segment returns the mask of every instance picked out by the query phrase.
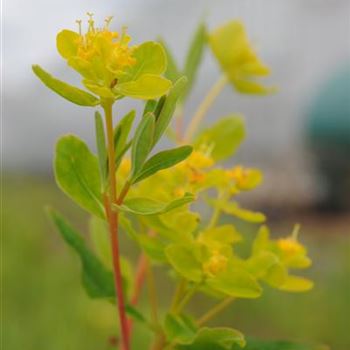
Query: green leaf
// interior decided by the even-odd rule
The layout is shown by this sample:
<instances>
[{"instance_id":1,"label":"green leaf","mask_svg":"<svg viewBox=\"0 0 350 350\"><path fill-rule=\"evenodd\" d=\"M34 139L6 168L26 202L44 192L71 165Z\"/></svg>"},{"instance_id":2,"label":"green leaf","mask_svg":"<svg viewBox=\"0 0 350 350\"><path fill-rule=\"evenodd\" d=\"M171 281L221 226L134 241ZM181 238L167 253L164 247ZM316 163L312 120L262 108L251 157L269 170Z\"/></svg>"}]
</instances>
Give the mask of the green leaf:
<instances>
[{"instance_id":1,"label":"green leaf","mask_svg":"<svg viewBox=\"0 0 350 350\"><path fill-rule=\"evenodd\" d=\"M247 343L244 349L245 350L315 350L318 348L311 346L309 346L298 343L287 341L278 341L264 340L260 340L252 338L248 337L250 338L247 338ZM238 350L241 348L235 345L231 350ZM326 348L323 349L326 350Z\"/></svg>"},{"instance_id":2,"label":"green leaf","mask_svg":"<svg viewBox=\"0 0 350 350\"><path fill-rule=\"evenodd\" d=\"M151 113L147 113L141 120L135 132L131 152L131 160L132 164L131 175L132 178L138 174L147 158L148 155L152 148L154 136L155 120L155 116Z\"/></svg>"},{"instance_id":3,"label":"green leaf","mask_svg":"<svg viewBox=\"0 0 350 350\"><path fill-rule=\"evenodd\" d=\"M85 91L70 85L53 77L53 76L48 73L38 65L33 65L32 68L33 71L40 80L49 88L64 98L78 105L85 106L95 106L99 104L99 99Z\"/></svg>"},{"instance_id":4,"label":"green leaf","mask_svg":"<svg viewBox=\"0 0 350 350\"><path fill-rule=\"evenodd\" d=\"M94 249L97 255L101 260L105 266L112 269L113 265L112 264L112 254L110 244L110 237L106 221L99 218L95 216L91 216L89 223L89 231L92 243L93 243Z\"/></svg>"},{"instance_id":5,"label":"green leaf","mask_svg":"<svg viewBox=\"0 0 350 350\"><path fill-rule=\"evenodd\" d=\"M263 251L263 252L258 253L247 260L247 269L254 277L259 278L263 278L267 273L274 265L279 263L279 259L276 255L272 253L267 251Z\"/></svg>"},{"instance_id":6,"label":"green leaf","mask_svg":"<svg viewBox=\"0 0 350 350\"><path fill-rule=\"evenodd\" d=\"M102 86L98 84L94 81L89 79L84 79L82 82L83 84L88 90L97 95L101 98L112 99L115 97L110 87Z\"/></svg>"},{"instance_id":7,"label":"green leaf","mask_svg":"<svg viewBox=\"0 0 350 350\"><path fill-rule=\"evenodd\" d=\"M214 277L206 280L207 285L213 289L217 291L233 297L248 298L256 298L260 296L262 292L262 290L260 286L250 274L244 270L239 268L233 264L229 264L226 270L220 273Z\"/></svg>"},{"instance_id":8,"label":"green leaf","mask_svg":"<svg viewBox=\"0 0 350 350\"><path fill-rule=\"evenodd\" d=\"M144 315L134 307L131 305L126 305L125 308L126 311L129 316L136 321L140 322L141 323L148 323Z\"/></svg>"},{"instance_id":9,"label":"green leaf","mask_svg":"<svg viewBox=\"0 0 350 350\"><path fill-rule=\"evenodd\" d=\"M204 23L200 23L193 37L189 48L186 57L184 70L183 74L188 78L188 83L186 87L186 91L183 96L185 98L190 91L195 81L200 63L201 63L204 51L205 46L207 42L207 32L206 27Z\"/></svg>"},{"instance_id":10,"label":"green leaf","mask_svg":"<svg viewBox=\"0 0 350 350\"><path fill-rule=\"evenodd\" d=\"M241 219L245 221L256 223L260 223L265 222L266 218L264 214L260 212L255 212L245 209L238 207L238 203L230 203L229 204L224 210L224 211Z\"/></svg>"},{"instance_id":11,"label":"green leaf","mask_svg":"<svg viewBox=\"0 0 350 350\"><path fill-rule=\"evenodd\" d=\"M137 235L137 241L141 247L142 247L144 252L154 261L160 262L163 263L167 261L164 251L165 247L165 244L157 237L152 237L148 235L142 234L141 235Z\"/></svg>"},{"instance_id":12,"label":"green leaf","mask_svg":"<svg viewBox=\"0 0 350 350\"><path fill-rule=\"evenodd\" d=\"M161 170L169 168L177 164L185 159L190 155L192 151L192 147L187 145L176 148L159 152L153 156L148 160L145 163L140 171L132 181L132 183L136 183L156 173Z\"/></svg>"},{"instance_id":13,"label":"green leaf","mask_svg":"<svg viewBox=\"0 0 350 350\"><path fill-rule=\"evenodd\" d=\"M140 76L137 80L132 81L123 83L119 83L115 86L113 90L115 94L140 99L148 100L157 98L167 93L171 87L172 84L170 80L164 78L158 75L149 74L145 74Z\"/></svg>"},{"instance_id":14,"label":"green leaf","mask_svg":"<svg viewBox=\"0 0 350 350\"><path fill-rule=\"evenodd\" d=\"M265 222L266 218L264 214L260 212L254 212L247 209L245 209L241 208L237 202L227 202L216 200L209 200L208 203L219 207L222 211L226 213L237 217L241 219L242 220L255 223L260 223Z\"/></svg>"},{"instance_id":15,"label":"green leaf","mask_svg":"<svg viewBox=\"0 0 350 350\"><path fill-rule=\"evenodd\" d=\"M196 334L197 328L194 322L190 318L185 315L179 315L168 313L165 318L164 326L164 330L167 338L169 342L176 340L176 342L181 344L191 342L194 338Z\"/></svg>"},{"instance_id":16,"label":"green leaf","mask_svg":"<svg viewBox=\"0 0 350 350\"><path fill-rule=\"evenodd\" d=\"M133 52L133 56L136 60L136 64L135 64L126 71L126 79L122 79L122 82L127 81L137 80L141 76L146 74L159 75L163 74L166 68L167 63L166 56L163 46L156 42L150 41L149 42L145 42L135 48Z\"/></svg>"},{"instance_id":17,"label":"green leaf","mask_svg":"<svg viewBox=\"0 0 350 350\"><path fill-rule=\"evenodd\" d=\"M163 95L158 101L154 111L155 119L156 117L156 122L158 121L160 114L162 110L167 97L166 95Z\"/></svg>"},{"instance_id":18,"label":"green leaf","mask_svg":"<svg viewBox=\"0 0 350 350\"><path fill-rule=\"evenodd\" d=\"M131 145L131 143L127 144L127 140L131 130L136 114L135 110L132 110L126 114L120 121L115 128L114 133L115 160L117 166L120 162L122 157L126 152Z\"/></svg>"},{"instance_id":19,"label":"green leaf","mask_svg":"<svg viewBox=\"0 0 350 350\"><path fill-rule=\"evenodd\" d=\"M165 51L167 58L167 68L164 74L166 78L174 82L175 81L181 76L180 70L178 68L175 60L169 48L165 42L161 37L159 40Z\"/></svg>"},{"instance_id":20,"label":"green leaf","mask_svg":"<svg viewBox=\"0 0 350 350\"><path fill-rule=\"evenodd\" d=\"M201 263L196 259L193 253L194 244L171 244L165 249L165 253L167 257L169 262L177 272L188 280L198 283L202 281L203 276L202 267Z\"/></svg>"},{"instance_id":21,"label":"green leaf","mask_svg":"<svg viewBox=\"0 0 350 350\"><path fill-rule=\"evenodd\" d=\"M218 226L211 228L207 229L202 232L201 233L199 237L200 240L210 244L210 245L214 245L218 243L222 245L231 244L241 241L242 239L241 235L239 234L233 225L220 225L222 226Z\"/></svg>"},{"instance_id":22,"label":"green leaf","mask_svg":"<svg viewBox=\"0 0 350 350\"><path fill-rule=\"evenodd\" d=\"M98 111L96 111L95 114L95 122L96 144L99 164L100 175L102 184L102 189L104 189L106 184L108 172L108 159L106 147L106 142L102 117Z\"/></svg>"},{"instance_id":23,"label":"green leaf","mask_svg":"<svg viewBox=\"0 0 350 350\"><path fill-rule=\"evenodd\" d=\"M286 268L282 264L282 263L278 261L278 262L274 264L268 269L266 273L263 277L263 280L273 287L278 288L284 284L288 276L288 272Z\"/></svg>"},{"instance_id":24,"label":"green leaf","mask_svg":"<svg viewBox=\"0 0 350 350\"><path fill-rule=\"evenodd\" d=\"M155 145L166 130L170 122L176 107L177 102L183 93L185 87L187 83L187 78L183 76L176 81L171 89L168 94L162 107L157 120L155 131L154 140Z\"/></svg>"},{"instance_id":25,"label":"green leaf","mask_svg":"<svg viewBox=\"0 0 350 350\"><path fill-rule=\"evenodd\" d=\"M220 120L209 128L206 129L200 132L196 138L194 144L196 148L200 148L203 144L208 146L212 148L212 157L217 161L225 159L233 155L243 140L245 136L245 128L244 121L241 116L234 115L230 115Z\"/></svg>"},{"instance_id":26,"label":"green leaf","mask_svg":"<svg viewBox=\"0 0 350 350\"><path fill-rule=\"evenodd\" d=\"M64 220L62 216L52 209L49 209L48 214L55 224L66 243L72 247L78 254L81 260L83 271L82 277L83 283L88 295L92 298L115 298L115 294L114 281L112 272L107 270L101 262L87 247L82 237Z\"/></svg>"},{"instance_id":27,"label":"green leaf","mask_svg":"<svg viewBox=\"0 0 350 350\"><path fill-rule=\"evenodd\" d=\"M132 145L132 140L130 140L124 147L121 151L118 152L115 159L116 169L118 169L121 162L123 158L123 157L130 148Z\"/></svg>"},{"instance_id":28,"label":"green leaf","mask_svg":"<svg viewBox=\"0 0 350 350\"><path fill-rule=\"evenodd\" d=\"M231 350L236 343L239 347L245 347L245 340L243 334L237 330L230 328L224 327L220 327L214 328L202 327L198 332L193 340L190 344L183 344L176 346L176 350Z\"/></svg>"},{"instance_id":29,"label":"green leaf","mask_svg":"<svg viewBox=\"0 0 350 350\"><path fill-rule=\"evenodd\" d=\"M284 291L295 292L303 292L308 291L313 288L314 283L310 280L302 277L288 275L285 281L279 288L280 289Z\"/></svg>"},{"instance_id":30,"label":"green leaf","mask_svg":"<svg viewBox=\"0 0 350 350\"><path fill-rule=\"evenodd\" d=\"M165 213L189 203L194 200L194 196L190 193L186 193L183 197L179 198L167 203L157 201L149 198L139 197L131 198L124 201L122 205L115 205L112 207L116 210L119 210L137 215L157 215Z\"/></svg>"},{"instance_id":31,"label":"green leaf","mask_svg":"<svg viewBox=\"0 0 350 350\"><path fill-rule=\"evenodd\" d=\"M66 194L83 208L93 214L102 218L105 216L101 193L101 186L98 161L95 155L92 154L86 144L76 136L72 135L68 135L60 138L56 145L56 153L54 163L55 178L59 186Z\"/></svg>"},{"instance_id":32,"label":"green leaf","mask_svg":"<svg viewBox=\"0 0 350 350\"><path fill-rule=\"evenodd\" d=\"M151 100L147 100L145 104L145 105L142 116L143 115L144 116L148 113L154 113L154 112L156 108L158 103L157 100L153 100L153 99Z\"/></svg>"}]
</instances>

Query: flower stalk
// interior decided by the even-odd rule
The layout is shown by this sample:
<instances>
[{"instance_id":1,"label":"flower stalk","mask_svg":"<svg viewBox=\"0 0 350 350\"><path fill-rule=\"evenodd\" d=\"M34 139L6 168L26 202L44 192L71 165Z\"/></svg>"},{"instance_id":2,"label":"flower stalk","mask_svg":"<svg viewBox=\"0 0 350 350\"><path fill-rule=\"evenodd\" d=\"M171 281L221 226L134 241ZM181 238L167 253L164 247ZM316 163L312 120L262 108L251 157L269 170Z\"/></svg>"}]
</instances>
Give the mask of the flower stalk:
<instances>
[{"instance_id":1,"label":"flower stalk","mask_svg":"<svg viewBox=\"0 0 350 350\"><path fill-rule=\"evenodd\" d=\"M108 164L109 172L109 192L108 196L105 196L105 204L106 214L109 225L113 262L114 278L117 301L117 307L120 323L122 347L123 350L130 350L130 344L128 324L126 313L123 290L119 248L118 225L118 212L112 210L112 204L118 204L117 193L116 172L114 158L115 160L115 155L113 131L112 106L113 101L107 101L103 106L105 117L107 136Z\"/></svg>"}]
</instances>

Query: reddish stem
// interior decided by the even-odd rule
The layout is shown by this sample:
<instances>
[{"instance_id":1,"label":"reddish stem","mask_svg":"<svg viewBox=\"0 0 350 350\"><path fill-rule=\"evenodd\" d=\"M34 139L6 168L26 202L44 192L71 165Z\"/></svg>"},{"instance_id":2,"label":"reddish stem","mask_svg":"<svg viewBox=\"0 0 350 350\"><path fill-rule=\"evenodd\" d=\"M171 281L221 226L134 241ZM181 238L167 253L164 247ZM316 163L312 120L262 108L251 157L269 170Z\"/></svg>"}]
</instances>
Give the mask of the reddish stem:
<instances>
[{"instance_id":1,"label":"reddish stem","mask_svg":"<svg viewBox=\"0 0 350 350\"><path fill-rule=\"evenodd\" d=\"M139 258L138 260L134 285L134 290L131 299L131 305L135 306L136 305L138 304L139 299L145 280L147 268L147 259L146 254L142 253ZM131 319L130 318L128 324L129 330L129 334L133 333L132 332L133 323ZM153 231L149 231L149 236L154 237L156 233Z\"/></svg>"},{"instance_id":2,"label":"reddish stem","mask_svg":"<svg viewBox=\"0 0 350 350\"><path fill-rule=\"evenodd\" d=\"M122 347L123 350L130 350L130 345L128 325L128 321L126 315L123 291L121 267L120 261L118 229L118 213L113 211L112 210L112 204L118 204L117 195L117 189L116 178L114 140L112 114L112 103L107 103L104 107L106 122L106 126L108 146L108 161L110 185L109 192L109 198L105 195L105 208L106 214L109 224L112 251L115 287L116 291L118 312L120 324Z\"/></svg>"}]
</instances>

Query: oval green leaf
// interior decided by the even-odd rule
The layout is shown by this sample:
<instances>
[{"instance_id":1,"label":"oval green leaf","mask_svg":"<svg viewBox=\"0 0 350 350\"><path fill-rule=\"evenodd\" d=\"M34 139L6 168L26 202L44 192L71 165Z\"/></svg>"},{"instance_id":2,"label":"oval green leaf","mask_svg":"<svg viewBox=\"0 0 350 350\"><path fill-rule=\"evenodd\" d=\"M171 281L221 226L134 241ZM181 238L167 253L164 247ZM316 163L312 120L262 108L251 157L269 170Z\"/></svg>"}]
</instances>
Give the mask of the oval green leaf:
<instances>
[{"instance_id":1,"label":"oval green leaf","mask_svg":"<svg viewBox=\"0 0 350 350\"><path fill-rule=\"evenodd\" d=\"M93 214L104 219L104 208L102 203L101 186L98 161L95 155L92 154L86 144L76 136L72 135L68 135L60 138L57 143L54 164L55 177L59 186L69 197L83 208Z\"/></svg>"},{"instance_id":2,"label":"oval green leaf","mask_svg":"<svg viewBox=\"0 0 350 350\"><path fill-rule=\"evenodd\" d=\"M165 249L165 253L170 264L175 270L178 273L186 279L197 283L201 282L203 277L202 266L200 262L195 258L191 244L171 244Z\"/></svg>"},{"instance_id":3,"label":"oval green leaf","mask_svg":"<svg viewBox=\"0 0 350 350\"><path fill-rule=\"evenodd\" d=\"M130 133L136 114L136 110L132 110L126 114L120 121L117 125L114 131L115 159L116 165L119 165L120 162L122 157L128 149L127 144L128 137ZM132 143L128 143L128 145L131 144Z\"/></svg>"},{"instance_id":4,"label":"oval green leaf","mask_svg":"<svg viewBox=\"0 0 350 350\"><path fill-rule=\"evenodd\" d=\"M140 77L145 74L159 75L163 74L165 70L167 65L167 61L165 52L162 46L158 42L148 41L150 42L145 42L135 48L133 52L133 56L136 60L136 64L129 68L125 73L125 79L121 78L121 82L132 81L136 80Z\"/></svg>"},{"instance_id":5,"label":"oval green leaf","mask_svg":"<svg viewBox=\"0 0 350 350\"><path fill-rule=\"evenodd\" d=\"M190 44L187 54L183 73L188 79L188 83L185 90L186 90L183 96L185 98L189 93L195 81L197 75L198 69L202 60L205 47L207 40L207 32L205 23L203 22L199 24Z\"/></svg>"},{"instance_id":6,"label":"oval green leaf","mask_svg":"<svg viewBox=\"0 0 350 350\"><path fill-rule=\"evenodd\" d=\"M155 145L168 127L176 107L177 102L183 93L185 87L187 83L187 79L184 75L176 81L166 97L165 101L162 102L161 109L158 116L155 130L154 141Z\"/></svg>"},{"instance_id":7,"label":"oval green leaf","mask_svg":"<svg viewBox=\"0 0 350 350\"><path fill-rule=\"evenodd\" d=\"M99 99L85 91L64 82L55 78L43 69L38 65L33 65L32 67L33 71L40 80L49 88L64 98L75 104L82 106L87 106L91 107L99 104Z\"/></svg>"},{"instance_id":8,"label":"oval green leaf","mask_svg":"<svg viewBox=\"0 0 350 350\"><path fill-rule=\"evenodd\" d=\"M97 111L95 113L95 123L96 145L98 158L100 174L102 186L102 189L104 189L106 184L108 171L108 159L107 155L106 142L103 122L101 114Z\"/></svg>"},{"instance_id":9,"label":"oval green leaf","mask_svg":"<svg viewBox=\"0 0 350 350\"><path fill-rule=\"evenodd\" d=\"M191 146L186 145L176 148L159 152L146 161L139 173L132 179L132 183L136 183L156 173L161 170L169 168L179 163L185 159L191 154L192 150Z\"/></svg>"},{"instance_id":10,"label":"oval green leaf","mask_svg":"<svg viewBox=\"0 0 350 350\"><path fill-rule=\"evenodd\" d=\"M182 206L186 204L190 203L194 200L194 196L190 193L186 193L183 197L179 198L167 203L157 201L149 198L139 197L131 198L124 201L122 205L115 205L112 207L116 210L120 210L124 212L128 212L137 215L158 215L163 214Z\"/></svg>"},{"instance_id":11,"label":"oval green leaf","mask_svg":"<svg viewBox=\"0 0 350 350\"><path fill-rule=\"evenodd\" d=\"M136 80L128 82L122 83L118 83L113 90L115 94L140 99L148 100L157 98L167 93L170 88L172 84L170 80L157 75L149 74L144 74Z\"/></svg>"},{"instance_id":12,"label":"oval green leaf","mask_svg":"<svg viewBox=\"0 0 350 350\"><path fill-rule=\"evenodd\" d=\"M260 286L253 277L249 273L244 270L237 267L232 264L230 264L226 270L216 276L212 278L208 278L206 282L208 286L216 291L223 293L229 296L235 297L246 298L256 298L260 296L262 292L262 290Z\"/></svg>"},{"instance_id":13,"label":"oval green leaf","mask_svg":"<svg viewBox=\"0 0 350 350\"><path fill-rule=\"evenodd\" d=\"M244 335L240 332L238 330L226 327L220 327L214 328L202 327L197 333L193 340L188 344L182 344L176 347L176 349L183 350L232 350L233 346L237 345L242 348L246 345Z\"/></svg>"},{"instance_id":14,"label":"oval green leaf","mask_svg":"<svg viewBox=\"0 0 350 350\"><path fill-rule=\"evenodd\" d=\"M82 281L87 294L92 298L115 298L115 291L113 273L105 268L101 261L88 249L81 235L76 232L66 221L63 217L51 208L48 213L64 240L70 246L77 252L81 260L82 266Z\"/></svg>"},{"instance_id":15,"label":"oval green leaf","mask_svg":"<svg viewBox=\"0 0 350 350\"><path fill-rule=\"evenodd\" d=\"M131 156L132 167L131 172L131 176L132 178L139 172L147 158L152 148L154 134L155 122L155 116L151 113L147 113L141 120L135 132L134 138L132 143Z\"/></svg>"},{"instance_id":16,"label":"oval green leaf","mask_svg":"<svg viewBox=\"0 0 350 350\"><path fill-rule=\"evenodd\" d=\"M212 150L211 156L217 161L223 160L233 155L236 151L244 139L245 135L245 127L243 118L239 116L235 115L231 115L223 118L209 128L206 129L200 132L196 138L194 144L196 148L200 148L203 144L209 146Z\"/></svg>"}]
</instances>

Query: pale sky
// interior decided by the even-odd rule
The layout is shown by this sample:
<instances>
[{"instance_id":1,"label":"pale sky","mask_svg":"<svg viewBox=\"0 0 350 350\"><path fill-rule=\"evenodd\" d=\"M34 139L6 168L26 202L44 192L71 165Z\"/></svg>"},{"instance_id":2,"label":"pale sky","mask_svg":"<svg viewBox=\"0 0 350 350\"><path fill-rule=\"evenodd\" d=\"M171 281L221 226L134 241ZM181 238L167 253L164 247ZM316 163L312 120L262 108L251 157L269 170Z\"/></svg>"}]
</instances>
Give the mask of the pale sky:
<instances>
[{"instance_id":1,"label":"pale sky","mask_svg":"<svg viewBox=\"0 0 350 350\"><path fill-rule=\"evenodd\" d=\"M240 18L246 23L249 34L264 60L272 67L273 75L269 80L280 87L280 94L266 98L249 98L236 95L228 87L208 115L210 120L232 112L240 112L246 115L249 135L245 148L246 155L253 160L260 156L282 157L292 150L297 151L300 131L303 121L303 111L306 103L316 92L318 85L342 63L350 60L350 1L346 0L142 0L30 0L3 0L4 53L3 79L4 89L4 166L11 168L45 169L49 167L54 141L62 133L73 132L93 142L92 118L93 110L77 107L55 95L43 87L33 75L30 68L32 63L38 63L54 74L72 83L79 84L79 77L69 69L56 52L55 39L57 32L63 28L75 28L75 19L84 18L87 11L94 12L97 20L113 14L115 28L127 25L135 43L154 39L160 34L166 39L178 59L182 59L191 35L200 19L205 17L211 29L232 18ZM208 51L188 111L192 111L216 78L219 69ZM127 103L121 107L122 112L131 106Z\"/></svg>"}]
</instances>

